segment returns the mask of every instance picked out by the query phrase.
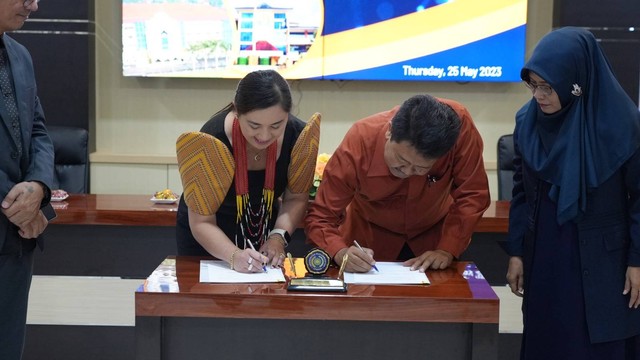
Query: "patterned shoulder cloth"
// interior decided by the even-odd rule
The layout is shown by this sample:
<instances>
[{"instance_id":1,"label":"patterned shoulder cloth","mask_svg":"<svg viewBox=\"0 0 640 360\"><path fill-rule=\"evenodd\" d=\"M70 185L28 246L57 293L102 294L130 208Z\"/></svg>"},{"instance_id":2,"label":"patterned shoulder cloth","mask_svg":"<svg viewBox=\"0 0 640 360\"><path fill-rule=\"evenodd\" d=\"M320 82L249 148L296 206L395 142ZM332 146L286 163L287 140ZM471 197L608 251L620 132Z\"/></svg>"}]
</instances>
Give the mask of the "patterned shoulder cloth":
<instances>
[{"instance_id":1,"label":"patterned shoulder cloth","mask_svg":"<svg viewBox=\"0 0 640 360\"><path fill-rule=\"evenodd\" d=\"M288 187L292 193L299 193L308 192L312 186L318 152L320 132L320 127L321 113L314 113L300 134L292 150L291 159L288 171Z\"/></svg>"},{"instance_id":2,"label":"patterned shoulder cloth","mask_svg":"<svg viewBox=\"0 0 640 360\"><path fill-rule=\"evenodd\" d=\"M183 196L188 207L200 215L214 215L221 205L232 183L236 165L232 154L225 144L211 135L200 132L187 132L179 136L176 142L176 147L179 170L183 187Z\"/></svg>"}]
</instances>

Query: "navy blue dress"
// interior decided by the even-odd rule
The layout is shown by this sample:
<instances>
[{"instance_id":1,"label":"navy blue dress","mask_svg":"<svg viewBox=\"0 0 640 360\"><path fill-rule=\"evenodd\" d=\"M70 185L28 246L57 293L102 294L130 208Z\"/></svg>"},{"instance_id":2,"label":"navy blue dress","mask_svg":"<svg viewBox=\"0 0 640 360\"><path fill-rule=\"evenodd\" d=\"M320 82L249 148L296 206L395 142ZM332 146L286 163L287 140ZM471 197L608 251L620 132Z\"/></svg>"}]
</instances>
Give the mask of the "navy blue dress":
<instances>
[{"instance_id":1,"label":"navy blue dress","mask_svg":"<svg viewBox=\"0 0 640 360\"><path fill-rule=\"evenodd\" d=\"M525 284L526 295L523 302L523 320L525 324L521 352L521 359L568 359L636 360L640 359L640 335L628 339L594 344L590 342L585 312L577 226L571 221L559 226L556 220L556 205L549 198L549 184L541 183L537 233L533 245L532 261Z\"/></svg>"}]
</instances>

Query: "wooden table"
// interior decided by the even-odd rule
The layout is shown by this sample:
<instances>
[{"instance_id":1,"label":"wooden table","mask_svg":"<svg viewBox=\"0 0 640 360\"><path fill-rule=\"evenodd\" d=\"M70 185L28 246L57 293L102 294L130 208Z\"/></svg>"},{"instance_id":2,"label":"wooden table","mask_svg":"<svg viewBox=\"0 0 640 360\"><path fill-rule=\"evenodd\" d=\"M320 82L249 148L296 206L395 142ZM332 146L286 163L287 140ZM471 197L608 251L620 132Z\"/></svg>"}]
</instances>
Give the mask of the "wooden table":
<instances>
[{"instance_id":1,"label":"wooden table","mask_svg":"<svg viewBox=\"0 0 640 360\"><path fill-rule=\"evenodd\" d=\"M377 359L410 358L449 359L497 359L499 299L472 262L458 262L443 271L427 271L431 286L349 285L347 293L288 292L284 283L260 284L199 284L199 264L201 257L168 257L147 279L135 293L137 359L235 358L242 359ZM335 275L337 270L332 268L328 275ZM285 276L291 276L287 268Z\"/></svg>"},{"instance_id":2,"label":"wooden table","mask_svg":"<svg viewBox=\"0 0 640 360\"><path fill-rule=\"evenodd\" d=\"M51 202L58 215L45 230L44 252L36 251L33 271L37 275L92 276L114 276L145 279L156 267L158 263L170 255L176 254L175 228L177 209L177 204L155 204L150 200L153 195L117 195L72 194L63 201Z\"/></svg>"},{"instance_id":3,"label":"wooden table","mask_svg":"<svg viewBox=\"0 0 640 360\"><path fill-rule=\"evenodd\" d=\"M36 275L67 275L118 276L145 278L166 256L176 254L175 233L177 202L169 205L152 203L149 195L71 194L67 200L52 203L58 216L47 229L47 256L40 256L35 265ZM474 238L462 259L475 261L483 270L492 284L503 284L505 280L506 266L508 258L497 241L503 241L508 229L509 201L493 201L477 226ZM300 227L292 236L293 240L290 249L294 255L303 256L310 246L305 243L304 233Z\"/></svg>"},{"instance_id":4,"label":"wooden table","mask_svg":"<svg viewBox=\"0 0 640 360\"><path fill-rule=\"evenodd\" d=\"M173 204L155 204L150 201L151 195L116 195L94 194L71 194L69 198L61 202L54 202L53 204L58 216L53 222L57 224L110 225L155 226L175 226L176 220L177 202ZM509 201L493 201L483 216L476 228L476 232L506 233L508 229Z\"/></svg>"},{"instance_id":5,"label":"wooden table","mask_svg":"<svg viewBox=\"0 0 640 360\"><path fill-rule=\"evenodd\" d=\"M485 212L476 227L475 232L484 233L508 233L510 201L492 201L489 207Z\"/></svg>"},{"instance_id":6,"label":"wooden table","mask_svg":"<svg viewBox=\"0 0 640 360\"><path fill-rule=\"evenodd\" d=\"M51 202L58 216L52 223L59 224L90 225L119 225L142 226L175 226L176 222L177 202L173 204L155 204L150 200L153 195L116 195L94 194L71 194L68 198L59 202Z\"/></svg>"}]
</instances>

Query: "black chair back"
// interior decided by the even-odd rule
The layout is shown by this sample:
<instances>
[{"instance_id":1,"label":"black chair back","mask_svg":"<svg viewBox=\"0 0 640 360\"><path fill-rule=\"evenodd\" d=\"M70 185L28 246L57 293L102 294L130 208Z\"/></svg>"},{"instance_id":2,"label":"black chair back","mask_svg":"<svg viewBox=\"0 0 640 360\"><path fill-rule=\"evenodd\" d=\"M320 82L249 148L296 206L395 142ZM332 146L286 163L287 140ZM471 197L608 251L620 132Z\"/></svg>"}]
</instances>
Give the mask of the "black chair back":
<instances>
[{"instance_id":1,"label":"black chair back","mask_svg":"<svg viewBox=\"0 0 640 360\"><path fill-rule=\"evenodd\" d=\"M52 190L58 189L62 189L69 193L89 193L89 164L88 141L88 131L82 128L65 126L47 126L48 132L54 146L55 156L55 167L54 182Z\"/></svg>"},{"instance_id":2,"label":"black chair back","mask_svg":"<svg viewBox=\"0 0 640 360\"><path fill-rule=\"evenodd\" d=\"M497 144L497 168L498 190L498 200L511 200L512 196L513 182L513 177L515 169L513 163L514 153L513 134L508 134L500 137Z\"/></svg>"}]
</instances>

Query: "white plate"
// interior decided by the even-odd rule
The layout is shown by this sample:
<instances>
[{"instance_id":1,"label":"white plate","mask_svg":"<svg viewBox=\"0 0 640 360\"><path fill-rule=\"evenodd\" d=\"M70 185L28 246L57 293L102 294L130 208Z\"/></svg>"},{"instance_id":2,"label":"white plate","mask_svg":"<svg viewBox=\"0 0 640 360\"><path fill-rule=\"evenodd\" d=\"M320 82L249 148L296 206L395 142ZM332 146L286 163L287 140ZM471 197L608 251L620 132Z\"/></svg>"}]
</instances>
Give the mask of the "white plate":
<instances>
[{"instance_id":1,"label":"white plate","mask_svg":"<svg viewBox=\"0 0 640 360\"><path fill-rule=\"evenodd\" d=\"M178 200L176 199L162 199L153 198L149 199L154 203L159 204L172 204L176 202Z\"/></svg>"},{"instance_id":2,"label":"white plate","mask_svg":"<svg viewBox=\"0 0 640 360\"><path fill-rule=\"evenodd\" d=\"M52 196L50 201L53 202L57 202L62 201L68 198L69 196L69 194L67 194L61 197L54 197Z\"/></svg>"}]
</instances>

